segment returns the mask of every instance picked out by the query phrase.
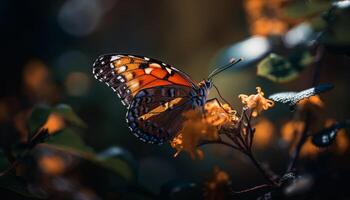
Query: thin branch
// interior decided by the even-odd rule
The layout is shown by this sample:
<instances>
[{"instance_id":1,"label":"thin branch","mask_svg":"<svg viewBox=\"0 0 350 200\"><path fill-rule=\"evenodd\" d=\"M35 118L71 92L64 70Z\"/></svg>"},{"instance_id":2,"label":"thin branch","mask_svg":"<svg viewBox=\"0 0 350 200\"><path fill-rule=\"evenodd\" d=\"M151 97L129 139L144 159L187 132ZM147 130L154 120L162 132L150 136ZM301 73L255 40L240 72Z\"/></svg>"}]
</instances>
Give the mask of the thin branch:
<instances>
[{"instance_id":1,"label":"thin branch","mask_svg":"<svg viewBox=\"0 0 350 200\"><path fill-rule=\"evenodd\" d=\"M324 55L324 51L325 51L323 46L318 46L316 52L314 64L314 71L312 81L312 85L313 87L319 84L320 79L320 75L322 66L322 60Z\"/></svg>"},{"instance_id":2,"label":"thin branch","mask_svg":"<svg viewBox=\"0 0 350 200\"><path fill-rule=\"evenodd\" d=\"M286 172L290 172L295 167L298 157L299 159L299 154L303 145L304 145L308 136L310 119L310 114L308 111L306 114L305 122L305 126L300 138L292 154L287 167ZM314 86L318 85L319 81L320 74L324 52L324 48L322 46L318 46L315 58L314 65L314 71L312 81L312 86Z\"/></svg>"},{"instance_id":3,"label":"thin branch","mask_svg":"<svg viewBox=\"0 0 350 200\"><path fill-rule=\"evenodd\" d=\"M309 127L309 120L306 120L305 122L305 126L303 131L301 135L301 137L296 146L294 150L291 155L288 166L287 165L286 173L291 172L294 168L299 157L300 152L302 147L306 141L307 137L308 137ZM308 115L307 118L309 118Z\"/></svg>"},{"instance_id":4,"label":"thin branch","mask_svg":"<svg viewBox=\"0 0 350 200\"><path fill-rule=\"evenodd\" d=\"M252 152L251 151L245 154L248 156L255 166L257 168L267 181L273 185L278 185L274 180L268 173L255 158Z\"/></svg>"}]
</instances>

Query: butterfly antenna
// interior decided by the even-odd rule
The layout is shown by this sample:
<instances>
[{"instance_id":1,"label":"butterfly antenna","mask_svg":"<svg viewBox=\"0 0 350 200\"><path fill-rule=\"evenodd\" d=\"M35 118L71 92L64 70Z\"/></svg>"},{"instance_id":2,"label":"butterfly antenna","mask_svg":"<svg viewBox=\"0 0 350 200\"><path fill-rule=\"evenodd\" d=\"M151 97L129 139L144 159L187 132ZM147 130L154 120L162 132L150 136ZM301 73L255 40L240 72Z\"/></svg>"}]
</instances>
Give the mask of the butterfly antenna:
<instances>
[{"instance_id":1,"label":"butterfly antenna","mask_svg":"<svg viewBox=\"0 0 350 200\"><path fill-rule=\"evenodd\" d=\"M231 59L230 63L227 64L214 70L215 71L212 71L208 77L208 79L210 79L216 75L229 68L233 66L243 60L243 58L239 58L238 60L234 59Z\"/></svg>"}]
</instances>

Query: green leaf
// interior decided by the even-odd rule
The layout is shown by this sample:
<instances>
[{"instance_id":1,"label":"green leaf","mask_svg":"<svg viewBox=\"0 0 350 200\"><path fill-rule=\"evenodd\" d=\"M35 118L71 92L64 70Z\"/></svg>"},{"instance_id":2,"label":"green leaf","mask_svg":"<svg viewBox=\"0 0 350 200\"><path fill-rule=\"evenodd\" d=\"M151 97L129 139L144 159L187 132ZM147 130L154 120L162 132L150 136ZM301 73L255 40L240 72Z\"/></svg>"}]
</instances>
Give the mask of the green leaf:
<instances>
[{"instance_id":1,"label":"green leaf","mask_svg":"<svg viewBox=\"0 0 350 200\"><path fill-rule=\"evenodd\" d=\"M54 112L62 116L65 120L73 125L84 128L88 127L87 126L83 120L74 112L71 106L64 104L60 104L53 108L53 112Z\"/></svg>"},{"instance_id":2,"label":"green leaf","mask_svg":"<svg viewBox=\"0 0 350 200\"><path fill-rule=\"evenodd\" d=\"M64 128L64 129L56 133L52 136L50 138L47 142L49 144L57 145L58 146L67 147L84 152L93 152L93 149L85 144L84 142L78 134L73 131L73 129L69 128Z\"/></svg>"},{"instance_id":3,"label":"green leaf","mask_svg":"<svg viewBox=\"0 0 350 200\"><path fill-rule=\"evenodd\" d=\"M39 194L34 194L27 190L27 183L22 179L12 174L7 174L5 175L0 177L0 188L1 188L12 191L23 196L28 198L41 199L45 199L48 197L37 195Z\"/></svg>"},{"instance_id":4,"label":"green leaf","mask_svg":"<svg viewBox=\"0 0 350 200\"><path fill-rule=\"evenodd\" d=\"M39 128L43 126L47 120L51 112L51 108L47 106L41 105L40 105L33 108L31 115L28 121L28 125L29 129L31 135L35 133L35 132L39 130Z\"/></svg>"},{"instance_id":5,"label":"green leaf","mask_svg":"<svg viewBox=\"0 0 350 200\"><path fill-rule=\"evenodd\" d=\"M287 59L279 55L272 53L269 56L264 59L258 64L257 71L257 75L264 77L272 81L277 82L286 82L295 78L298 76L298 71L295 70Z\"/></svg>"},{"instance_id":6,"label":"green leaf","mask_svg":"<svg viewBox=\"0 0 350 200\"><path fill-rule=\"evenodd\" d=\"M259 63L257 67L257 75L264 77L272 81L282 83L290 81L298 77L302 70L312 62L312 58L309 52L305 51L301 51L296 48L289 56L288 58L272 53L261 61Z\"/></svg>"},{"instance_id":7,"label":"green leaf","mask_svg":"<svg viewBox=\"0 0 350 200\"><path fill-rule=\"evenodd\" d=\"M119 174L124 178L129 181L131 181L135 179L134 173L132 172L131 168L128 163L121 159L117 158L112 158L114 157L108 158L104 158L102 159L98 157L96 157L97 164L101 166Z\"/></svg>"},{"instance_id":8,"label":"green leaf","mask_svg":"<svg viewBox=\"0 0 350 200\"><path fill-rule=\"evenodd\" d=\"M131 168L133 172L133 174L137 174L138 167L138 163L137 162L131 153L125 149L117 146L112 146L103 151L98 153L98 157L102 160L106 160L110 158L115 158L120 159L128 163Z\"/></svg>"}]
</instances>

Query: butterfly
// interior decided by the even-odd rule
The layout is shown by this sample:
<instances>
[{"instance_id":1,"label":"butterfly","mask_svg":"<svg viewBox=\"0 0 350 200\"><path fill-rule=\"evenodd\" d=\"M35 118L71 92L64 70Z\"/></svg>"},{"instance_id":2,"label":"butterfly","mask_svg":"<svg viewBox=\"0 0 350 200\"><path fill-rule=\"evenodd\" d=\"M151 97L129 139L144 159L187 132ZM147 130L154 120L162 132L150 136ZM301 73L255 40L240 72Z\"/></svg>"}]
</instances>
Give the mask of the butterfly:
<instances>
[{"instance_id":1,"label":"butterfly","mask_svg":"<svg viewBox=\"0 0 350 200\"><path fill-rule=\"evenodd\" d=\"M143 141L151 143L161 144L174 138L181 129L184 121L183 113L192 109L198 109L203 110L210 90L213 86L212 79L213 76L226 69L233 64L237 63L237 61L233 61L228 65L213 71L207 79L197 83L193 80L185 73L167 64L156 59L136 55L118 54L106 54L98 57L93 65L93 74L96 79L103 82L113 90L121 100L122 104L127 107L126 120L131 131L134 135Z\"/></svg>"}]
</instances>

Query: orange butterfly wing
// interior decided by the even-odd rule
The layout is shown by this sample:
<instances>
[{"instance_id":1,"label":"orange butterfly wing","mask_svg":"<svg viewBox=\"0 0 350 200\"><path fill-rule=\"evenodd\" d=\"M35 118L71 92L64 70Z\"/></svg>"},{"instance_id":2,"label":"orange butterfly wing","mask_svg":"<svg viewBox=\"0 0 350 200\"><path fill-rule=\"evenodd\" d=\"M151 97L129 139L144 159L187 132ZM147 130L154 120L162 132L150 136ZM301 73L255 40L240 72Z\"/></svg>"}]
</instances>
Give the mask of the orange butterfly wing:
<instances>
[{"instance_id":1,"label":"orange butterfly wing","mask_svg":"<svg viewBox=\"0 0 350 200\"><path fill-rule=\"evenodd\" d=\"M115 91L124 105L128 106L128 111L126 115L127 122L132 132L143 141L160 144L171 139L181 130L184 119L182 114L188 110L193 109L196 104L193 104L193 96L195 96L199 89L197 84L189 78L189 76L173 67L155 59L133 55L111 55L100 56L93 64L93 73L95 78L105 83Z\"/></svg>"},{"instance_id":2,"label":"orange butterfly wing","mask_svg":"<svg viewBox=\"0 0 350 200\"><path fill-rule=\"evenodd\" d=\"M197 84L192 81L189 76L173 67L158 60L141 56L131 55L122 55L111 54L109 55L103 55L96 59L93 66L93 73L95 78L105 83L114 90L121 99L123 104L128 106L137 93L144 89L162 86L167 86L174 85L192 88L197 88Z\"/></svg>"}]
</instances>

